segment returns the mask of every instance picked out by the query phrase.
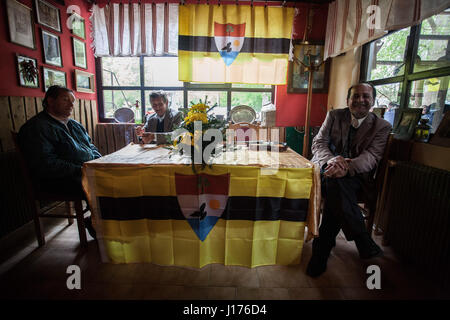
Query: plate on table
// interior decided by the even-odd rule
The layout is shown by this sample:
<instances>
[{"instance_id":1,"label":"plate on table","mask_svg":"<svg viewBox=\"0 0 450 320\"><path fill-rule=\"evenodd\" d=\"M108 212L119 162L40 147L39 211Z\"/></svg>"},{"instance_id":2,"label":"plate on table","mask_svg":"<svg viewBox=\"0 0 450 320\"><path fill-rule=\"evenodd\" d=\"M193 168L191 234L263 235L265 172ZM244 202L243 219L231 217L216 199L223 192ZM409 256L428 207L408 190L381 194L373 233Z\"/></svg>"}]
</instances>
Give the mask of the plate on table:
<instances>
[{"instance_id":1,"label":"plate on table","mask_svg":"<svg viewBox=\"0 0 450 320\"><path fill-rule=\"evenodd\" d=\"M230 118L231 120L234 124L243 122L252 123L255 121L256 117L256 113L254 109L248 106L244 105L240 105L235 107L230 111Z\"/></svg>"}]
</instances>

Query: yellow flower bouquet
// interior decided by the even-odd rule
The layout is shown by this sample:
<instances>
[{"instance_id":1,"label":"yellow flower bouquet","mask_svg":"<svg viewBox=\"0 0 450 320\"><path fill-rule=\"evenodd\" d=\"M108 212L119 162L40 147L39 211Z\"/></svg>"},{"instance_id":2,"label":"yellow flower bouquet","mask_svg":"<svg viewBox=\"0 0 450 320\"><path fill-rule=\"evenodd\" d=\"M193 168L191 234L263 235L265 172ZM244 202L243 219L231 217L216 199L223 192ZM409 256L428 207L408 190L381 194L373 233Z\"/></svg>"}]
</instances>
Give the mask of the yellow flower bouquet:
<instances>
[{"instance_id":1,"label":"yellow flower bouquet","mask_svg":"<svg viewBox=\"0 0 450 320\"><path fill-rule=\"evenodd\" d=\"M210 106L206 96L204 102L201 98L198 103L191 102L191 106L184 110L184 118L179 127L175 129L175 135L171 137L176 137L172 141L172 145L170 148L172 152L181 155L190 155L193 172L196 173L196 169L195 164L201 164L202 170L209 162L209 157L204 158L204 151L206 147L212 143L220 143L220 147L221 147L225 132L226 121L217 119L214 114L210 113L217 105L217 103L212 106ZM220 137L222 141L211 141L208 139L203 139L206 132L211 129L216 129L215 134L220 133ZM211 153L215 154L219 148L215 148Z\"/></svg>"}]
</instances>

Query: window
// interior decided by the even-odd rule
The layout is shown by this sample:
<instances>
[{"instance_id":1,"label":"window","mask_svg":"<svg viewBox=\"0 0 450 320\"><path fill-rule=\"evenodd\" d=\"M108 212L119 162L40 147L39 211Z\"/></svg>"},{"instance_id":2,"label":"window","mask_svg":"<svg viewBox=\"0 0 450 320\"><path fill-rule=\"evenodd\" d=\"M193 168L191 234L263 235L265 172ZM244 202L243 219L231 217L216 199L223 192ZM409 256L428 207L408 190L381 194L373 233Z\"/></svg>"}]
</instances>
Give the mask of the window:
<instances>
[{"instance_id":1,"label":"window","mask_svg":"<svg viewBox=\"0 0 450 320\"><path fill-rule=\"evenodd\" d=\"M385 119L394 124L394 118L391 109L400 108L423 108L422 118L427 118L432 128L431 133L435 132L445 113L450 108L450 93L448 89L450 77L450 10L448 9L441 13L425 20L419 25L393 32L364 46L363 51L363 60L361 72L361 80L370 82L375 85L377 92L376 107L386 107L391 112L385 112Z\"/></svg>"},{"instance_id":2,"label":"window","mask_svg":"<svg viewBox=\"0 0 450 320\"><path fill-rule=\"evenodd\" d=\"M186 83L178 81L178 57L164 57L105 57L96 59L97 74L102 74L98 79L98 97L101 122L114 122L114 111L122 107L131 107L135 113L136 123L142 123L146 114L153 112L149 99L150 92L157 90L164 90L168 95L169 107L176 110L185 106L189 106L191 101L195 103L207 96L209 101L213 104L219 104L213 111L217 116L223 116L226 120L232 107L239 105L247 105L253 107L256 112L260 112L263 106L274 101L274 86L268 85ZM136 102L139 107L136 109Z\"/></svg>"}]
</instances>

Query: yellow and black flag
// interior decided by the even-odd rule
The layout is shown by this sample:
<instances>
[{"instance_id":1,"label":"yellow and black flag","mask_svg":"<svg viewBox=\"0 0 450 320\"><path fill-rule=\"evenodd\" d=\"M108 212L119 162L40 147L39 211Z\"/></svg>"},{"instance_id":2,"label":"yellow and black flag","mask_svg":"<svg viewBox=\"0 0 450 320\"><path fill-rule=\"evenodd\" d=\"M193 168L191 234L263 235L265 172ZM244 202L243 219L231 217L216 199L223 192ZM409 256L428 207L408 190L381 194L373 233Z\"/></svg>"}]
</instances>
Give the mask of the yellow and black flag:
<instances>
[{"instance_id":1,"label":"yellow and black flag","mask_svg":"<svg viewBox=\"0 0 450 320\"><path fill-rule=\"evenodd\" d=\"M294 12L294 8L239 5L181 5L179 9L179 41L178 45L179 65L179 80L189 82L228 83L268 84L278 85L286 83L286 76Z\"/></svg>"}]
</instances>

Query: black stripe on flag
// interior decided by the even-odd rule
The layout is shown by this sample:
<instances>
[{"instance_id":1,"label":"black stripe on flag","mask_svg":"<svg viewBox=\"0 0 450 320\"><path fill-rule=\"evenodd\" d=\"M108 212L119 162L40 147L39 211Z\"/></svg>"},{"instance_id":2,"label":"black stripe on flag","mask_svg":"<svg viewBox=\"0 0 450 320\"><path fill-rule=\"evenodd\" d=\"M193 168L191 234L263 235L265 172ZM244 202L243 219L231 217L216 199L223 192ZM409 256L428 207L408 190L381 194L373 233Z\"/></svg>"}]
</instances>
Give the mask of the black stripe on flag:
<instances>
[{"instance_id":1,"label":"black stripe on flag","mask_svg":"<svg viewBox=\"0 0 450 320\"><path fill-rule=\"evenodd\" d=\"M253 53L261 53L284 54L289 53L290 43L290 39L280 38L245 38L243 45L240 52ZM214 37L196 36L184 36L180 35L179 37L178 46L179 50L205 52L219 52L215 42Z\"/></svg>"},{"instance_id":2,"label":"black stripe on flag","mask_svg":"<svg viewBox=\"0 0 450 320\"><path fill-rule=\"evenodd\" d=\"M221 218L228 220L274 220L297 221L306 221L309 199L293 199L270 197L229 197L223 214ZM184 220L185 218L179 206L176 196L147 196L143 197L123 198L99 197L99 204L101 211L101 218L107 220L137 220L142 219L165 220L169 219Z\"/></svg>"}]
</instances>

